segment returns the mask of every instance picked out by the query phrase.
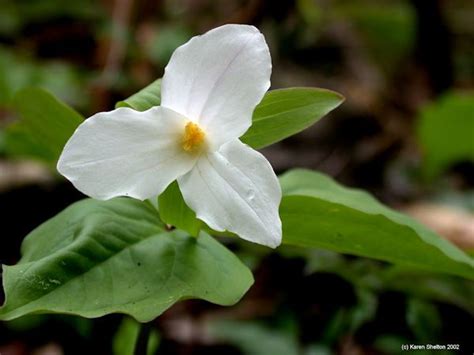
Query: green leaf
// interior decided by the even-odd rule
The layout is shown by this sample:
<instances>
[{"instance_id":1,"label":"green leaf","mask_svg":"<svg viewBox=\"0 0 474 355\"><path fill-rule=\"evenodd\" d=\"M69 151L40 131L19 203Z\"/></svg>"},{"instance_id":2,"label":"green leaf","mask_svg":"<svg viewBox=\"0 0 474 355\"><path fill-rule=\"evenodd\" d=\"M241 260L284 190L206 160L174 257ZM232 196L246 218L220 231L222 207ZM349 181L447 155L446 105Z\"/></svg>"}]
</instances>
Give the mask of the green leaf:
<instances>
[{"instance_id":1,"label":"green leaf","mask_svg":"<svg viewBox=\"0 0 474 355\"><path fill-rule=\"evenodd\" d=\"M420 114L418 124L418 138L424 154L423 166L425 176L429 178L433 178L452 164L463 161L474 161L474 93L449 93L434 103L424 108Z\"/></svg>"},{"instance_id":2,"label":"green leaf","mask_svg":"<svg viewBox=\"0 0 474 355\"><path fill-rule=\"evenodd\" d=\"M158 197L158 203L161 220L168 224L188 232L193 236L197 236L198 235L202 225L202 221L198 220L194 211L191 210L186 204L179 189L178 183L175 181L167 187L167 189Z\"/></svg>"},{"instance_id":3,"label":"green leaf","mask_svg":"<svg viewBox=\"0 0 474 355\"><path fill-rule=\"evenodd\" d=\"M134 352L139 335L141 326L141 324L131 318L127 317L123 319L117 332L114 337L113 342L113 355L134 355ZM154 329L152 329L148 339L147 350L147 354L151 355L155 354L159 344L159 336L158 332Z\"/></svg>"},{"instance_id":4,"label":"green leaf","mask_svg":"<svg viewBox=\"0 0 474 355\"><path fill-rule=\"evenodd\" d=\"M253 283L252 274L233 253L205 233L201 233L198 238L191 237L180 231L166 232L159 219L157 212L150 204L126 198L117 198L106 202L87 199L74 204L30 233L22 245L22 258L16 266L3 266L3 279L6 301L0 312L0 320L9 320L31 313L68 313L90 318L98 317L111 313L125 313L144 323L152 320L180 299L199 298L221 305L230 305L236 303Z\"/></svg>"},{"instance_id":5,"label":"green leaf","mask_svg":"<svg viewBox=\"0 0 474 355\"><path fill-rule=\"evenodd\" d=\"M474 262L472 258L450 243L410 218L385 207L366 192L343 187L330 178L322 174L305 170L294 170L283 175L280 179L284 195L280 209L283 226L283 243L297 246L327 249L343 253L358 255L433 271L443 272L474 279Z\"/></svg>"},{"instance_id":6,"label":"green leaf","mask_svg":"<svg viewBox=\"0 0 474 355\"><path fill-rule=\"evenodd\" d=\"M13 99L13 109L20 114L21 120L12 129L12 134L16 139L7 136L7 151L31 156L52 162L56 162L65 144L79 124L83 122L83 117L73 109L60 101L47 91L39 88L26 88L17 92ZM36 153L34 147L42 148ZM16 140L20 141L17 145Z\"/></svg>"},{"instance_id":7,"label":"green leaf","mask_svg":"<svg viewBox=\"0 0 474 355\"><path fill-rule=\"evenodd\" d=\"M129 107L139 111L145 111L155 106L159 106L161 102L161 83L162 79L158 79L153 82L141 90L131 96L125 100L117 102L116 108L123 107Z\"/></svg>"},{"instance_id":8,"label":"green leaf","mask_svg":"<svg viewBox=\"0 0 474 355\"><path fill-rule=\"evenodd\" d=\"M243 142L256 149L259 149L272 144L297 133L305 129L310 126L332 110L339 106L345 99L338 93L328 90L316 88L288 88L269 91L254 111L252 125L249 129L241 138Z\"/></svg>"}]
</instances>

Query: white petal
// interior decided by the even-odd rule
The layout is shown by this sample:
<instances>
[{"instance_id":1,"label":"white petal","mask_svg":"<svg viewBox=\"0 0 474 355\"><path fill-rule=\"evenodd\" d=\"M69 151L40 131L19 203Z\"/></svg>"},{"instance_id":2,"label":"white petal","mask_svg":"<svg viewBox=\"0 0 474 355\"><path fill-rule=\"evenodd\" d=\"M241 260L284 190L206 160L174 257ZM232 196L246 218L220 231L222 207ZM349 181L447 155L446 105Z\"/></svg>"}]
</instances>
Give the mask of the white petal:
<instances>
[{"instance_id":1,"label":"white petal","mask_svg":"<svg viewBox=\"0 0 474 355\"><path fill-rule=\"evenodd\" d=\"M215 147L239 137L250 127L253 110L260 101L270 86L271 62L269 50L264 38L256 27L245 25L225 25L193 38L174 52L166 68L162 83L162 95L161 104L197 122L208 132Z\"/></svg>"},{"instance_id":2,"label":"white petal","mask_svg":"<svg viewBox=\"0 0 474 355\"><path fill-rule=\"evenodd\" d=\"M219 151L201 157L193 169L187 174L177 180L186 202L196 213L198 218L204 221L212 228L220 231L227 230L234 233L247 240L274 248L281 243L282 230L278 210L281 199L281 189L277 178L270 164L263 155L240 142L239 140L235 140L222 146Z\"/></svg>"},{"instance_id":3,"label":"white petal","mask_svg":"<svg viewBox=\"0 0 474 355\"><path fill-rule=\"evenodd\" d=\"M58 171L73 183L76 188L87 195L99 199L108 199L118 196L130 196L142 200L161 193L173 180L189 171L195 162L195 158L185 153L180 147L180 138L183 133L186 119L180 115L168 109L160 107L156 107L144 112L140 112L127 108L120 108L109 112L99 113L91 117L81 124L67 143L58 162Z\"/></svg>"}]
</instances>

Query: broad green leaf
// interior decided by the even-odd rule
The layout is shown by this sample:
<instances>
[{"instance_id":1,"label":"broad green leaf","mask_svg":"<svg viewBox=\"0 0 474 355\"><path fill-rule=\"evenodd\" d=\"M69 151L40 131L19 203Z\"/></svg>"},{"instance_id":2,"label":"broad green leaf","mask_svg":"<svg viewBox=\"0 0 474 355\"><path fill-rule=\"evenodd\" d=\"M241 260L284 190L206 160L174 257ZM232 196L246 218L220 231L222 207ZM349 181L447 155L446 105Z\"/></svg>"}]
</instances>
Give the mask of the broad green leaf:
<instances>
[{"instance_id":1,"label":"broad green leaf","mask_svg":"<svg viewBox=\"0 0 474 355\"><path fill-rule=\"evenodd\" d=\"M153 82L144 88L123 101L118 101L115 108L124 107L129 107L139 111L145 111L155 106L159 106L161 102L161 79L158 79Z\"/></svg>"},{"instance_id":2,"label":"broad green leaf","mask_svg":"<svg viewBox=\"0 0 474 355\"><path fill-rule=\"evenodd\" d=\"M252 125L249 129L241 138L243 142L256 149L259 149L272 144L297 133L305 129L317 121L325 115L340 105L345 99L339 94L330 90L315 88L288 88L269 91L254 111Z\"/></svg>"},{"instance_id":3,"label":"broad green leaf","mask_svg":"<svg viewBox=\"0 0 474 355\"><path fill-rule=\"evenodd\" d=\"M131 318L127 317L123 319L123 320L119 327L119 328L113 339L113 355L134 355L134 351L139 337L140 329L142 325L138 322ZM148 340L147 349L147 354L151 355L155 354L159 344L159 336L158 332L154 329L152 329L149 336Z\"/></svg>"},{"instance_id":4,"label":"broad green leaf","mask_svg":"<svg viewBox=\"0 0 474 355\"><path fill-rule=\"evenodd\" d=\"M280 179L284 195L280 209L283 226L283 243L298 246L327 249L339 252L368 257L438 272L443 272L474 279L474 262L472 258L450 243L410 218L385 207L366 192L343 187L330 178L322 174L305 170L294 170L283 175Z\"/></svg>"},{"instance_id":5,"label":"broad green leaf","mask_svg":"<svg viewBox=\"0 0 474 355\"><path fill-rule=\"evenodd\" d=\"M345 99L339 94L330 90L315 88L289 88L268 91L253 113L253 124L241 138L243 142L256 149L262 148L286 138L303 130L313 124L342 103ZM151 84L127 99L117 103L115 107L130 107L139 111L143 111L161 104L161 78Z\"/></svg>"},{"instance_id":6,"label":"broad green leaf","mask_svg":"<svg viewBox=\"0 0 474 355\"><path fill-rule=\"evenodd\" d=\"M56 162L65 144L77 127L83 121L83 117L73 109L60 101L47 91L39 88L27 88L19 91L13 98L13 109L20 114L21 119L13 130L17 139L23 137L20 141L19 146L14 145L15 140L13 138L7 139L7 151L13 151L18 150L18 154L25 154L52 162ZM34 147L42 147L36 155Z\"/></svg>"},{"instance_id":7,"label":"broad green leaf","mask_svg":"<svg viewBox=\"0 0 474 355\"><path fill-rule=\"evenodd\" d=\"M238 260L236 256L214 239L202 232L197 239L179 231L167 232L161 223L157 212L150 204L127 198L117 198L106 202L87 199L74 204L30 233L22 245L22 258L16 266L3 266L3 283L7 301L0 310L0 320L9 320L31 313L66 313L92 318L111 313L125 313L142 322L151 321L176 302L183 299L199 298L221 305L231 305L238 301L253 283L252 273Z\"/></svg>"},{"instance_id":8,"label":"broad green leaf","mask_svg":"<svg viewBox=\"0 0 474 355\"><path fill-rule=\"evenodd\" d=\"M161 220L168 224L188 232L193 236L197 236L202 226L202 222L196 218L196 215L186 204L179 189L178 183L175 181L167 187L167 189L158 197L158 203Z\"/></svg>"},{"instance_id":9,"label":"broad green leaf","mask_svg":"<svg viewBox=\"0 0 474 355\"><path fill-rule=\"evenodd\" d=\"M474 93L451 93L444 96L436 102L425 107L420 114L418 124L418 135L420 144L423 150L424 159L423 162L424 174L429 178L433 178L452 164L462 161L474 161Z\"/></svg>"}]
</instances>

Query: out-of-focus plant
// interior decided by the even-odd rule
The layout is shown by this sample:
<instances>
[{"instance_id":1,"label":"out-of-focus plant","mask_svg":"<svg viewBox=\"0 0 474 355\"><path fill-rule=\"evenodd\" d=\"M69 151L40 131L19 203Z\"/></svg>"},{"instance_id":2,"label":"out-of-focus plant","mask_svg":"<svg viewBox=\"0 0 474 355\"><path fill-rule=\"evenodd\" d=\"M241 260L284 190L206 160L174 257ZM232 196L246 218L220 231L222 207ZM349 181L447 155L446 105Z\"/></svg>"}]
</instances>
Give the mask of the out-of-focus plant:
<instances>
[{"instance_id":1,"label":"out-of-focus plant","mask_svg":"<svg viewBox=\"0 0 474 355\"><path fill-rule=\"evenodd\" d=\"M69 65L63 63L55 62L37 63L25 57L0 47L0 106L8 106L15 93L20 89L30 86L39 86L58 94L61 99L71 104L78 106L84 105L84 95L80 94L81 73Z\"/></svg>"},{"instance_id":2,"label":"out-of-focus plant","mask_svg":"<svg viewBox=\"0 0 474 355\"><path fill-rule=\"evenodd\" d=\"M415 23L416 19L412 8L404 1L396 1L374 6L373 3L363 2L354 3L341 1L335 7L334 11L336 16L340 19L352 21L355 27L362 35L362 40L369 50L369 52L376 63L382 67L385 71L389 72L397 67L398 63L406 57L412 47L415 36Z\"/></svg>"},{"instance_id":3,"label":"out-of-focus plant","mask_svg":"<svg viewBox=\"0 0 474 355\"><path fill-rule=\"evenodd\" d=\"M425 177L432 178L438 175L446 169L457 163L466 161L470 162L474 162L474 94L469 92L461 93L452 92L444 95L433 103L427 105L420 111L418 122L417 132L423 155L422 167Z\"/></svg>"}]
</instances>

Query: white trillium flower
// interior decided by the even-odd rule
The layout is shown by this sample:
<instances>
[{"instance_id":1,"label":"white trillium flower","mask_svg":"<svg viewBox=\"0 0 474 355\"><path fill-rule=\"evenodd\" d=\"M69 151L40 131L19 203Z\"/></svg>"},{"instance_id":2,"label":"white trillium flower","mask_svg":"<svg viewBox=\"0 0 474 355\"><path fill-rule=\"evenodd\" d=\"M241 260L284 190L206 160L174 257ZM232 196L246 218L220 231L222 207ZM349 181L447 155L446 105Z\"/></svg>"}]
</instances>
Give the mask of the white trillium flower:
<instances>
[{"instance_id":1,"label":"white trillium flower","mask_svg":"<svg viewBox=\"0 0 474 355\"><path fill-rule=\"evenodd\" d=\"M176 179L186 204L196 212L196 216L216 231L230 231L247 240L272 247L280 245L282 232L278 209L281 199L281 189L272 167L263 155L238 140L251 125L253 111L270 86L271 60L268 47L262 34L254 26L240 25L225 25L193 38L174 52L166 68L162 82L161 105L142 112L127 108L119 108L112 111L95 114L80 125L67 143L58 162L58 171L73 183L78 190L94 198L104 200L119 196L129 196L143 201L160 194Z\"/></svg>"}]
</instances>

